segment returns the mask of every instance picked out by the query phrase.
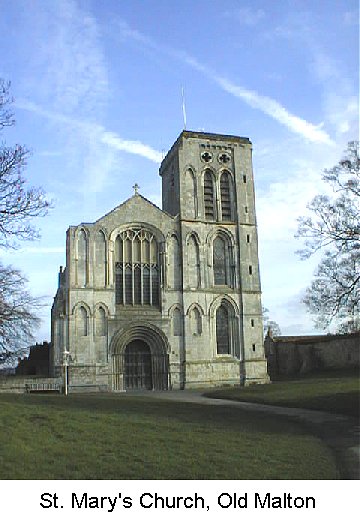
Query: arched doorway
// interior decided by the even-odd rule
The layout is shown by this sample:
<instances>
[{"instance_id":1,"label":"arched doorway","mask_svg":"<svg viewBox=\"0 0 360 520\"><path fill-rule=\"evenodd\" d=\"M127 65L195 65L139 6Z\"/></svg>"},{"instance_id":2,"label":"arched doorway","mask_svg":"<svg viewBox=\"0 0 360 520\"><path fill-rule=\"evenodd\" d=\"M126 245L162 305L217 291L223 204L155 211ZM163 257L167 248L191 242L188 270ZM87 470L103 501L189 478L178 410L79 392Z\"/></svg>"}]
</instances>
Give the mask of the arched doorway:
<instances>
[{"instance_id":1,"label":"arched doorway","mask_svg":"<svg viewBox=\"0 0 360 520\"><path fill-rule=\"evenodd\" d=\"M112 354L111 368L111 385L114 392L135 389L162 390L166 390L170 387L169 360L169 353L170 348L166 337L162 330L152 324L146 324L132 323L128 327L118 330L111 339L110 350Z\"/></svg>"},{"instance_id":2,"label":"arched doorway","mask_svg":"<svg viewBox=\"0 0 360 520\"><path fill-rule=\"evenodd\" d=\"M124 364L124 372L125 378L124 385L126 390L137 389L143 389L150 390L153 388L152 377L152 363L150 347L142 340L133 340L125 347Z\"/></svg>"}]
</instances>

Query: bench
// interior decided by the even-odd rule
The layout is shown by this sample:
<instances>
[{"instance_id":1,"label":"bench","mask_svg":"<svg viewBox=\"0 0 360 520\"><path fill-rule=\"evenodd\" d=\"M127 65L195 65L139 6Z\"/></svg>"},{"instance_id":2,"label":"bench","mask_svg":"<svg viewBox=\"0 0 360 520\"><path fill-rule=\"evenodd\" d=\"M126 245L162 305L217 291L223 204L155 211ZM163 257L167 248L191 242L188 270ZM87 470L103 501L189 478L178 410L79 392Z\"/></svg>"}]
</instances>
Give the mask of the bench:
<instances>
[{"instance_id":1,"label":"bench","mask_svg":"<svg viewBox=\"0 0 360 520\"><path fill-rule=\"evenodd\" d=\"M36 393L34 392L49 393L54 392L59 393L62 391L62 387L57 383L29 383L25 384L25 389L26 393Z\"/></svg>"}]
</instances>

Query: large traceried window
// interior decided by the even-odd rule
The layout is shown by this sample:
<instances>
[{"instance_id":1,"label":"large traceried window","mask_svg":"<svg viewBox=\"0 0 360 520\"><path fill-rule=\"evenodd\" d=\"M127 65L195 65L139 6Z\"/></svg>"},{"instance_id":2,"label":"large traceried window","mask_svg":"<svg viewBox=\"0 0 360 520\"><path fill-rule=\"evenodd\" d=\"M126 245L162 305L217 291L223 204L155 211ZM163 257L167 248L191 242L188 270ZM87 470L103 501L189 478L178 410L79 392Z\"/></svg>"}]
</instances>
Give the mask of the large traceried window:
<instances>
[{"instance_id":1,"label":"large traceried window","mask_svg":"<svg viewBox=\"0 0 360 520\"><path fill-rule=\"evenodd\" d=\"M160 284L158 257L158 251L156 239L152 233L142 228L125 230L117 236L115 244L115 294L116 304L125 305L159 305L159 282Z\"/></svg>"},{"instance_id":2,"label":"large traceried window","mask_svg":"<svg viewBox=\"0 0 360 520\"><path fill-rule=\"evenodd\" d=\"M216 201L215 198L214 185L213 176L210 170L206 170L204 177L204 204L205 220L215 220L216 211L215 210Z\"/></svg>"}]
</instances>

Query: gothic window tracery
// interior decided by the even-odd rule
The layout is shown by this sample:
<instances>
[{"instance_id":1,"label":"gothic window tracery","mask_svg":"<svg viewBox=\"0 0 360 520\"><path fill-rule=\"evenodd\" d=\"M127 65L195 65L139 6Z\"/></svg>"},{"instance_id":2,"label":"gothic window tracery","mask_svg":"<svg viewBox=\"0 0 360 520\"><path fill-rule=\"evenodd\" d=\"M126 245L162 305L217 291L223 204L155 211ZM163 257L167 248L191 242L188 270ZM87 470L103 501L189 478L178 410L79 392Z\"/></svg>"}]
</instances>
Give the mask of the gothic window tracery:
<instances>
[{"instance_id":1,"label":"gothic window tracery","mask_svg":"<svg viewBox=\"0 0 360 520\"><path fill-rule=\"evenodd\" d=\"M118 235L115 244L115 296L116 304L125 305L148 305L159 306L159 274L158 251L157 243L153 234L147 230L140 228L138 229L129 229L122 232Z\"/></svg>"}]
</instances>

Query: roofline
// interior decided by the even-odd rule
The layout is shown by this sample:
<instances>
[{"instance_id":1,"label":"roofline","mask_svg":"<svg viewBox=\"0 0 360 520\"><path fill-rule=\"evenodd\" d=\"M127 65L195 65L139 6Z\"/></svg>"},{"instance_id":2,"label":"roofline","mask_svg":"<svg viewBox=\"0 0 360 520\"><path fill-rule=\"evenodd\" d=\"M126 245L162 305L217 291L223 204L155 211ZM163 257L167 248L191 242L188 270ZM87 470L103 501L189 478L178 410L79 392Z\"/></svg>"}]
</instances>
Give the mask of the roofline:
<instances>
[{"instance_id":1,"label":"roofline","mask_svg":"<svg viewBox=\"0 0 360 520\"><path fill-rule=\"evenodd\" d=\"M173 150L180 145L180 143L183 138L192 138L212 140L226 140L234 143L238 143L242 145L253 145L249 138L245 137L238 136L226 134L222 134L205 132L197 131L183 130L180 134L167 153L161 162L159 170L161 176L160 170L161 171L163 164L167 162L168 157L172 154Z\"/></svg>"}]
</instances>

